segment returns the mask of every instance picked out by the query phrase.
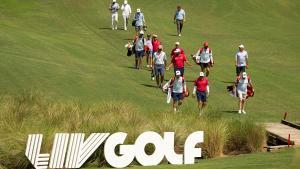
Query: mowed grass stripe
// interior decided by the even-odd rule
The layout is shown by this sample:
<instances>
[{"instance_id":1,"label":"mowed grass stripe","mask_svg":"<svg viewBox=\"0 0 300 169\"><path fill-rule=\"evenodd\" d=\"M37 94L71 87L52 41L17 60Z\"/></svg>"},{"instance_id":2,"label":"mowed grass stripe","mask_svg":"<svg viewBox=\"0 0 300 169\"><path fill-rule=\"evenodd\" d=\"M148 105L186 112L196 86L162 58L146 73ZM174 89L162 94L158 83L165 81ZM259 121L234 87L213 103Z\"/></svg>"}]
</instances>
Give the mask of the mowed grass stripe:
<instances>
[{"instance_id":1,"label":"mowed grass stripe","mask_svg":"<svg viewBox=\"0 0 300 169\"><path fill-rule=\"evenodd\" d=\"M150 81L150 72L143 70L138 72L130 68L133 64L133 57L126 57L124 45L135 34L132 28L128 31L110 31L110 15L107 8L110 1L89 0L85 1L70 0L58 1L28 1L24 2L14 0L1 3L1 19L0 47L1 63L0 72L3 79L0 83L1 92L16 93L25 89L41 90L52 95L58 99L69 99L76 98L87 103L93 103L107 99L126 101L133 103L139 108L148 113L156 111L170 111L170 105L165 104L165 96L160 91L144 85L156 85ZM229 97L225 90L227 83L234 80L234 56L238 44L245 43L250 56L250 67L249 72L252 76L256 91L256 96L250 99L247 105L248 115L263 121L276 121L281 118L283 111L290 111L289 118L300 119L298 112L300 108L297 103L300 99L298 95L300 79L297 75L299 71L299 60L298 56L299 36L299 2L295 0L283 1L278 0L256 1L241 1L233 0L219 1L215 0L211 1L194 0L184 1L147 1L130 1L134 12L139 6L145 14L149 31L158 34L163 43L167 54L172 49L174 42L179 40L188 55L195 53L205 40L209 41L216 59L216 65L213 69L210 78L212 92L209 101L209 110L213 112L217 111L222 116L230 118L237 114L227 113L236 109L236 99ZM187 21L184 27L183 37L179 38L171 35L177 34L172 20L176 4L181 4L187 13ZM200 70L198 66L186 67L186 77L188 81L188 87L192 89L191 81L196 78ZM182 110L196 110L195 100L188 98ZM122 28L122 17L120 13L119 18L119 28ZM171 77L173 71L166 72L166 78Z\"/></svg>"}]
</instances>

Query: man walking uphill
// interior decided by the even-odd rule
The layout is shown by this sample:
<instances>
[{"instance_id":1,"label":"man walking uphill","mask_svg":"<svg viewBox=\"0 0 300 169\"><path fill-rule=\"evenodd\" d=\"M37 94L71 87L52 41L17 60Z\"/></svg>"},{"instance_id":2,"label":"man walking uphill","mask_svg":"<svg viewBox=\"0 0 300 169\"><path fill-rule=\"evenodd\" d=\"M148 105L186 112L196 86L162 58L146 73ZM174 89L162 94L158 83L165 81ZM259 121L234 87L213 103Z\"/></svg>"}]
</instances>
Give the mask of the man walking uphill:
<instances>
[{"instance_id":1,"label":"man walking uphill","mask_svg":"<svg viewBox=\"0 0 300 169\"><path fill-rule=\"evenodd\" d=\"M118 15L119 5L116 0L113 0L111 6L110 4L109 10L111 11L112 19L112 30L117 30L118 19Z\"/></svg>"},{"instance_id":2,"label":"man walking uphill","mask_svg":"<svg viewBox=\"0 0 300 169\"><path fill-rule=\"evenodd\" d=\"M186 18L185 12L181 7L179 4L177 7L177 9L174 16L174 23L176 23L177 27L177 35L180 36L181 36L181 34L183 26L183 22L185 22L185 18Z\"/></svg>"}]
</instances>

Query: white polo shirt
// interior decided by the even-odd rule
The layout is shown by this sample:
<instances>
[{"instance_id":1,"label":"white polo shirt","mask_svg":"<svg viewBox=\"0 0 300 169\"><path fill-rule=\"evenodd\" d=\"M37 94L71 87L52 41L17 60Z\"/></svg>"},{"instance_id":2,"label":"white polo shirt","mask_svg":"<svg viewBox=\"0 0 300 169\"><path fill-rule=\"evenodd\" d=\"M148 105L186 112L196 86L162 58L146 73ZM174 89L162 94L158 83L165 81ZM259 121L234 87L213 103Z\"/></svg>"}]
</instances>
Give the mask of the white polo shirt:
<instances>
[{"instance_id":1,"label":"white polo shirt","mask_svg":"<svg viewBox=\"0 0 300 169\"><path fill-rule=\"evenodd\" d=\"M236 56L235 56L238 68L239 67L246 66L247 62L246 64L246 59L248 59L248 55L247 51L243 50L242 52L238 51L240 52L237 52Z\"/></svg>"},{"instance_id":2,"label":"white polo shirt","mask_svg":"<svg viewBox=\"0 0 300 169\"><path fill-rule=\"evenodd\" d=\"M162 65L165 64L165 60L167 60L166 53L162 51L160 53L156 52L155 52L153 57L154 63L154 64L158 65Z\"/></svg>"},{"instance_id":3,"label":"white polo shirt","mask_svg":"<svg viewBox=\"0 0 300 169\"><path fill-rule=\"evenodd\" d=\"M129 16L131 13L131 8L129 4L123 4L121 7L122 12L123 10L122 15L127 16Z\"/></svg>"}]
</instances>

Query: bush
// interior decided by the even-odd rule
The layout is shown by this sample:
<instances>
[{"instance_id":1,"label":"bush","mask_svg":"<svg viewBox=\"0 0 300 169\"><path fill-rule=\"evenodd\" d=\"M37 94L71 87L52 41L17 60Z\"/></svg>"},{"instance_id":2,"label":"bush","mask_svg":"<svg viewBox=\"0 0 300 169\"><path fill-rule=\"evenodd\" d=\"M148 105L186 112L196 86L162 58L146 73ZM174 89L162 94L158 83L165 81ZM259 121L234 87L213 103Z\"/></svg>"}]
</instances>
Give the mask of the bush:
<instances>
[{"instance_id":1,"label":"bush","mask_svg":"<svg viewBox=\"0 0 300 169\"><path fill-rule=\"evenodd\" d=\"M263 126L255 124L253 121L242 119L229 122L218 116L205 116L200 118L196 113L188 112L174 114L169 112L158 112L146 115L139 112L131 105L125 102L108 101L92 105L84 105L76 101L62 102L53 101L40 93L29 92L18 96L1 96L0 101L0 168L19 169L28 169L32 167L24 154L28 135L32 133L40 133L44 134L43 145L43 152L50 152L55 133L62 132L79 132L86 133L87 137L91 132L109 132L111 133L121 131L129 134L125 144L130 144L134 142L137 136L143 132L151 130L161 133L168 131L173 131L176 133L175 138L175 152L182 153L185 140L188 134L192 132L201 130L205 132L204 139L204 143L200 145L203 151L204 158L210 158L222 155L225 148L227 152L248 150L247 152L259 151L262 147L264 138L264 131ZM95 152L85 166L100 166L107 165L101 148L99 151ZM148 146L146 150L150 154L153 150L153 146Z\"/></svg>"},{"instance_id":2,"label":"bush","mask_svg":"<svg viewBox=\"0 0 300 169\"><path fill-rule=\"evenodd\" d=\"M261 151L266 141L266 136L264 126L260 124L256 124L253 119L243 118L242 118L238 120L233 120L228 124L230 134L228 140L226 144L226 149L227 153L235 154L240 153L247 153Z\"/></svg>"}]
</instances>

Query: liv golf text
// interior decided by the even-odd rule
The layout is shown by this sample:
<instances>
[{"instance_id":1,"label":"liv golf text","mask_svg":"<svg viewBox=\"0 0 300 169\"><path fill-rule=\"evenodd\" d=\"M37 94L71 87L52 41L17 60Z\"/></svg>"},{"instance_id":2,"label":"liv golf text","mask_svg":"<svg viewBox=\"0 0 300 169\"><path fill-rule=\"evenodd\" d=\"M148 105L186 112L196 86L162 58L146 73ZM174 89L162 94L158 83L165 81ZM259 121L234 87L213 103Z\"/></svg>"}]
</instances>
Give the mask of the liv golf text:
<instances>
[{"instance_id":1,"label":"liv golf text","mask_svg":"<svg viewBox=\"0 0 300 169\"><path fill-rule=\"evenodd\" d=\"M40 154L41 150L43 135L41 134L33 134L29 135L25 154L36 169L59 168L80 168L93 153L98 149L101 144L105 141L104 148L104 153L106 161L113 167L119 168L123 168L129 165L135 158L142 166L149 166L158 165L163 159L165 156L169 163L178 165L183 164L194 164L195 160L195 157L201 157L201 148L196 148L196 145L203 142L203 131L198 131L191 134L186 139L184 147L184 154L177 154L174 150L174 132L165 132L163 137L155 132L150 131L140 134L133 145L123 145L123 144L128 134L122 132L118 132L113 134L107 133L93 133L84 141L84 133L74 133L70 134L66 133L59 133L55 135L54 141L51 154ZM155 148L154 152L150 155L146 154L145 147L148 144L153 144ZM119 145L119 153L115 154L115 148Z\"/></svg>"}]
</instances>

